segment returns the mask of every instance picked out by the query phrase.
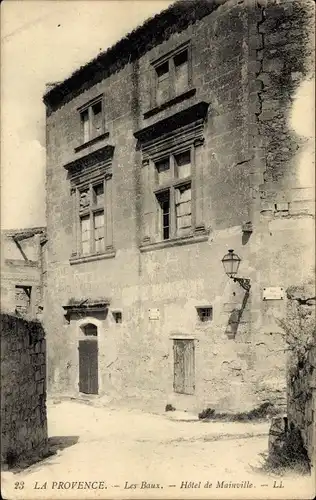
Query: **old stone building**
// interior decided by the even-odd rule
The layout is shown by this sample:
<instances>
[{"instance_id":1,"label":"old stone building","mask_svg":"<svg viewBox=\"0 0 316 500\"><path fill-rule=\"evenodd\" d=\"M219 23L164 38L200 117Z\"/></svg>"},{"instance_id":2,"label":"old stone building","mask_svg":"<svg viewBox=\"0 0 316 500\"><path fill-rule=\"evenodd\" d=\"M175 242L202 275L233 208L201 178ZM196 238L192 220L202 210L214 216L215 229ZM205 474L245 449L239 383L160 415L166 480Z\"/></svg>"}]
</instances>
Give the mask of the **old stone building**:
<instances>
[{"instance_id":1,"label":"old stone building","mask_svg":"<svg viewBox=\"0 0 316 500\"><path fill-rule=\"evenodd\" d=\"M1 307L2 311L13 313L23 317L36 318L40 319L43 313L44 293L46 274L46 259L45 255L46 235L46 228L42 227L28 228L1 231Z\"/></svg>"},{"instance_id":2,"label":"old stone building","mask_svg":"<svg viewBox=\"0 0 316 500\"><path fill-rule=\"evenodd\" d=\"M287 288L314 279L313 126L312 119L314 2L310 0L277 1L267 0L178 2L149 21L47 92L44 98L47 115L47 284L45 326L47 331L49 388L53 392L75 395L81 393L124 398L132 404L151 404L163 409L168 402L180 409L202 409L208 407L223 410L249 409L265 401L283 405L285 398L285 357L277 318L285 315ZM229 273L226 266L237 264L240 257L238 274Z\"/></svg>"}]
</instances>

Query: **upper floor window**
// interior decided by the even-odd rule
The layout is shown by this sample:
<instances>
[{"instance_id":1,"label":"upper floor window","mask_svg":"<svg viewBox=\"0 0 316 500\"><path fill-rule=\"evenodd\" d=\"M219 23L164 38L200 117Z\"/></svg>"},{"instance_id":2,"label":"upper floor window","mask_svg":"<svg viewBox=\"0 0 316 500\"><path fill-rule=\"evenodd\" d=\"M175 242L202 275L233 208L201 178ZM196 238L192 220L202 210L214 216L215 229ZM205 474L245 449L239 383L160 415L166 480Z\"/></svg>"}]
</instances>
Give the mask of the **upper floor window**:
<instances>
[{"instance_id":1,"label":"upper floor window","mask_svg":"<svg viewBox=\"0 0 316 500\"><path fill-rule=\"evenodd\" d=\"M155 75L154 84L155 82L154 99L154 105L159 105L186 91L190 87L191 64L190 46L185 46L187 47L178 50L178 51L171 54L161 62L157 63L154 63Z\"/></svg>"},{"instance_id":2,"label":"upper floor window","mask_svg":"<svg viewBox=\"0 0 316 500\"><path fill-rule=\"evenodd\" d=\"M79 189L79 207L80 229L80 244L79 253L82 255L87 255L95 253L102 253L105 249L105 228L104 209L105 205L104 192L104 181L97 184L91 184L85 188Z\"/></svg>"},{"instance_id":3,"label":"upper floor window","mask_svg":"<svg viewBox=\"0 0 316 500\"><path fill-rule=\"evenodd\" d=\"M155 163L156 177L156 188L155 192L158 210L158 231L161 240L167 240L173 237L179 237L187 235L192 230L192 206L191 177L191 149L175 154L171 154Z\"/></svg>"},{"instance_id":4,"label":"upper floor window","mask_svg":"<svg viewBox=\"0 0 316 500\"><path fill-rule=\"evenodd\" d=\"M103 114L104 116L103 101L101 97L81 109L80 113L82 136L82 142L85 143L101 135L104 131L104 121Z\"/></svg>"}]
</instances>

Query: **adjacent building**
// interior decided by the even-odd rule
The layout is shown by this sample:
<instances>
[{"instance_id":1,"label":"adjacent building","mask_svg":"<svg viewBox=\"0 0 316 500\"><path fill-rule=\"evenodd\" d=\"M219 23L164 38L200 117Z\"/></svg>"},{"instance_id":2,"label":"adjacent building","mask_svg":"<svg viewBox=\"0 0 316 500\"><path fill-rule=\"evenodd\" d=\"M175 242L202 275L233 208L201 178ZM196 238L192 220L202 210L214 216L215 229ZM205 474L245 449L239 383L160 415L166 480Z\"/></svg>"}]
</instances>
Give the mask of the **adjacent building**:
<instances>
[{"instance_id":1,"label":"adjacent building","mask_svg":"<svg viewBox=\"0 0 316 500\"><path fill-rule=\"evenodd\" d=\"M2 310L22 317L34 318L41 319L43 312L45 279L46 273L45 266L46 262L45 255L46 233L46 228L43 227L3 230L1 236L1 306Z\"/></svg>"},{"instance_id":2,"label":"adjacent building","mask_svg":"<svg viewBox=\"0 0 316 500\"><path fill-rule=\"evenodd\" d=\"M47 119L47 288L44 319L47 336L49 391L75 396L81 393L127 399L134 404L151 404L163 409L168 402L181 409L211 408L234 411L253 408L266 400L281 406L285 401L285 352L278 319L285 315L287 287L313 281L314 271L314 151L312 115L314 1L238 0L178 2L151 19L62 82L50 88L44 97ZM238 275L227 275L222 264L223 255L240 261Z\"/></svg>"}]
</instances>

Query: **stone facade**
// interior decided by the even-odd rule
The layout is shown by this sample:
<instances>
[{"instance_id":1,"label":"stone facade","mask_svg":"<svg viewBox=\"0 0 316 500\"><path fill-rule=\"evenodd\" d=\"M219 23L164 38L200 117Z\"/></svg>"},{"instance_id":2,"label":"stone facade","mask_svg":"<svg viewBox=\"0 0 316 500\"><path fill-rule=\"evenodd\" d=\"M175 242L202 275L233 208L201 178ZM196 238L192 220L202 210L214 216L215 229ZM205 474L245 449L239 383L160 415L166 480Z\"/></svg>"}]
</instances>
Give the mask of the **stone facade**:
<instances>
[{"instance_id":1,"label":"stone facade","mask_svg":"<svg viewBox=\"0 0 316 500\"><path fill-rule=\"evenodd\" d=\"M289 342L287 380L287 411L290 430L299 431L311 464L315 472L316 468L315 456L316 454L316 433L315 424L316 402L316 343L315 320L315 288L311 286L303 286L299 287L291 287L288 291L288 317L292 319L288 322L289 330L288 335L293 340ZM295 334L298 334L300 340L295 339Z\"/></svg>"},{"instance_id":2,"label":"stone facade","mask_svg":"<svg viewBox=\"0 0 316 500\"><path fill-rule=\"evenodd\" d=\"M313 170L313 132L298 117L298 109L312 107L309 94L313 77L313 4L312 0L279 2L229 0L222 2L181 2L148 22L137 31L45 95L44 100L47 107L47 288L48 378L51 392L77 394L80 389L80 343L86 340L85 326L92 323L97 329L97 336L90 341L97 342L97 391L99 395L126 398L134 404L164 406L169 403L180 409L248 410L267 400L278 405L285 405L285 355L276 317L285 316L286 300L263 300L263 290L268 287L286 288L294 283L298 285L313 276L314 251ZM155 167L157 161L168 156L176 163L175 155L185 150L191 154L191 227L187 234L162 239L157 222L161 208ZM89 180L102 178L105 194L105 213L104 252L80 256L79 213L85 203L82 190ZM157 81L163 81L165 64L184 50L188 52L188 89L160 103L155 102ZM82 123L101 97L104 108L103 134L82 144ZM250 294L226 276L220 260L232 247L241 258L240 275L251 280ZM175 371L185 362L188 390L178 389ZM174 351L185 346L187 350L179 362ZM169 76L176 74L178 62L174 62ZM176 182L169 192L176 193Z\"/></svg>"},{"instance_id":3,"label":"stone facade","mask_svg":"<svg viewBox=\"0 0 316 500\"><path fill-rule=\"evenodd\" d=\"M30 228L1 231L1 307L2 311L29 317L40 319L43 313L45 278L46 274L45 269L45 265L46 261L45 257L46 229L42 227L37 228Z\"/></svg>"},{"instance_id":4,"label":"stone facade","mask_svg":"<svg viewBox=\"0 0 316 500\"><path fill-rule=\"evenodd\" d=\"M44 454L47 446L46 394L46 349L43 329L40 322L33 322L7 314L1 314L1 462L11 465L19 460Z\"/></svg>"}]
</instances>

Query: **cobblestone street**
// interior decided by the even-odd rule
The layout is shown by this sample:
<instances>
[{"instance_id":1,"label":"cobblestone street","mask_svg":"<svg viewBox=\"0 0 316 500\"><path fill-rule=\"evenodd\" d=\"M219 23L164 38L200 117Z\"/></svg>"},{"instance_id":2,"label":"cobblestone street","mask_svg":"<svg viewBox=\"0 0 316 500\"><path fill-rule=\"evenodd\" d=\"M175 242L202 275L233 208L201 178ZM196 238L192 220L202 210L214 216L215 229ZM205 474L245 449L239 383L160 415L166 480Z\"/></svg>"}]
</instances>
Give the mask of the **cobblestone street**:
<instances>
[{"instance_id":1,"label":"cobblestone street","mask_svg":"<svg viewBox=\"0 0 316 500\"><path fill-rule=\"evenodd\" d=\"M267 448L269 423L235 423L201 422L184 413L173 412L159 415L133 410L97 407L82 402L64 401L48 404L49 433L51 451L57 451L54 455L18 473L4 472L2 478L2 491L4 498L38 499L43 498L159 498L163 497L178 498L231 498L229 483L237 483L239 487L234 486L234 497L247 498L265 498L268 489L271 498L295 498L302 494L302 484L308 499L307 478L282 478L267 477L251 468L260 466L261 455ZM212 484L206 496L204 488Z\"/></svg>"}]
</instances>

